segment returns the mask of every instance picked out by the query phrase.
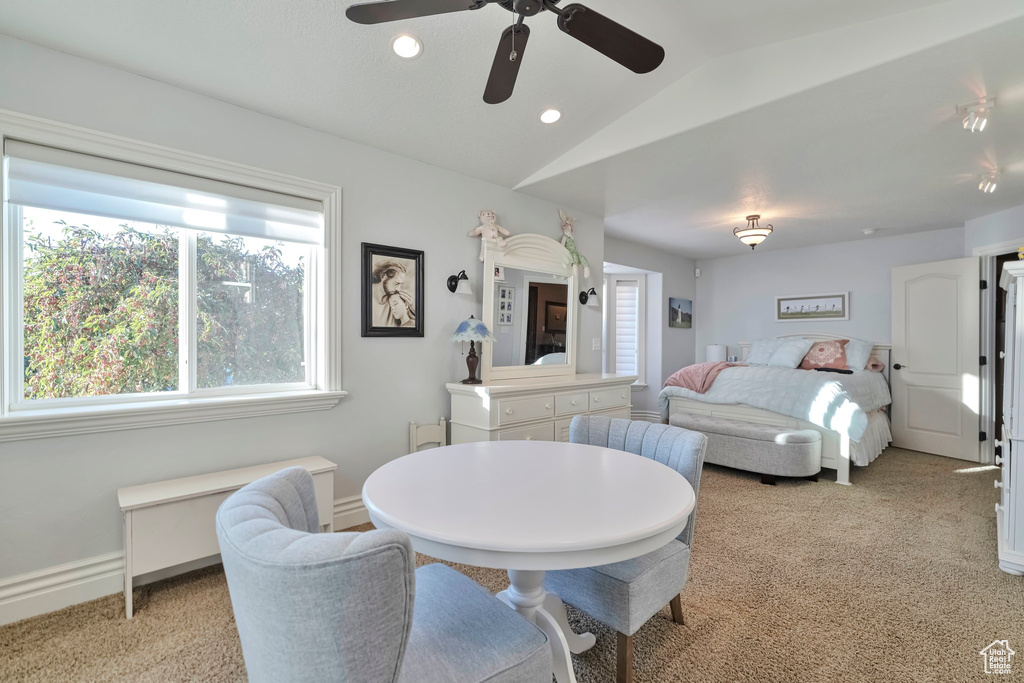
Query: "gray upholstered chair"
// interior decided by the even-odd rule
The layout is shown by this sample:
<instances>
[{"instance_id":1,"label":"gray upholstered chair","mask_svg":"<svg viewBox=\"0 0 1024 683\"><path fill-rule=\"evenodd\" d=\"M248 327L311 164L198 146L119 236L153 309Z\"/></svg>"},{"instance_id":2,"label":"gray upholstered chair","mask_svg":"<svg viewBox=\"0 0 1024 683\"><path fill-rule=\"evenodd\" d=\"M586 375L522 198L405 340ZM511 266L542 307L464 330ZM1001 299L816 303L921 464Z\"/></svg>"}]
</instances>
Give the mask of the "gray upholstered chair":
<instances>
[{"instance_id":1,"label":"gray upholstered chair","mask_svg":"<svg viewBox=\"0 0 1024 683\"><path fill-rule=\"evenodd\" d=\"M223 502L216 516L217 533L248 676L251 681L392 683L408 681L418 683L551 681L552 664L546 635L463 574L437 563L414 571L415 557L408 536L390 529L360 533L320 533L312 478L305 469L289 468L244 487Z\"/></svg>"},{"instance_id":2,"label":"gray upholstered chair","mask_svg":"<svg viewBox=\"0 0 1024 683\"><path fill-rule=\"evenodd\" d=\"M634 559L596 567L547 572L545 582L546 589L570 604L617 631L617 680L621 683L633 680L633 634L668 603L674 620L680 624L684 623L680 595L686 581L696 514L694 509L686 526L676 539L659 549ZM707 440L703 434L672 426L596 416L576 416L570 426L570 442L602 446L630 452L665 464L683 475L698 494Z\"/></svg>"}]
</instances>

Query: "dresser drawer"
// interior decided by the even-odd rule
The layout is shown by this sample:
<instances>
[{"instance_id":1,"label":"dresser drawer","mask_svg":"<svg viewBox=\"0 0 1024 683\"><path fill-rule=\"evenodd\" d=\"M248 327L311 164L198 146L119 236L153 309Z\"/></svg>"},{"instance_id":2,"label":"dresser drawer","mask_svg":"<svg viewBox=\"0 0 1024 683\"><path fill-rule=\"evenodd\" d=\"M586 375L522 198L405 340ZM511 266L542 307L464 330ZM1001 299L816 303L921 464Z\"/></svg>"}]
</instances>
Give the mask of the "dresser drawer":
<instances>
[{"instance_id":1,"label":"dresser drawer","mask_svg":"<svg viewBox=\"0 0 1024 683\"><path fill-rule=\"evenodd\" d=\"M589 395L586 391L581 393L560 395L555 397L555 407L556 415L570 415L587 412L589 408Z\"/></svg>"},{"instance_id":2,"label":"dresser drawer","mask_svg":"<svg viewBox=\"0 0 1024 683\"><path fill-rule=\"evenodd\" d=\"M631 412L629 407L622 407L611 410L603 410L599 412L592 413L592 415L596 415L611 418L631 419Z\"/></svg>"},{"instance_id":3,"label":"dresser drawer","mask_svg":"<svg viewBox=\"0 0 1024 683\"><path fill-rule=\"evenodd\" d=\"M554 398L551 394L546 396L518 399L502 400L497 403L498 411L498 425L505 425L554 417Z\"/></svg>"},{"instance_id":4,"label":"dresser drawer","mask_svg":"<svg viewBox=\"0 0 1024 683\"><path fill-rule=\"evenodd\" d=\"M550 422L549 423L514 429L506 429L498 432L498 441L522 440L543 441L554 441L555 429L554 423Z\"/></svg>"},{"instance_id":5,"label":"dresser drawer","mask_svg":"<svg viewBox=\"0 0 1024 683\"><path fill-rule=\"evenodd\" d=\"M629 386L620 388L592 391L590 393L589 409L591 412L605 410L629 405L630 391Z\"/></svg>"}]
</instances>

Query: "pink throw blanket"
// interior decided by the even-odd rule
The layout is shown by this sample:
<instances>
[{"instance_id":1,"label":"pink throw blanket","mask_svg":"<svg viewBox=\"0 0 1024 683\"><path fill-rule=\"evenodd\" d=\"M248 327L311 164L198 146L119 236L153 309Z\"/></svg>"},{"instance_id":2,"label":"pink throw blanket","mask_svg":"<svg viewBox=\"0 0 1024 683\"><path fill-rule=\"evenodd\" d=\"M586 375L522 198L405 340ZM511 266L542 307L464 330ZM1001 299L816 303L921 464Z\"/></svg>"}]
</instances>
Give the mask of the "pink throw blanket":
<instances>
[{"instance_id":1,"label":"pink throw blanket","mask_svg":"<svg viewBox=\"0 0 1024 683\"><path fill-rule=\"evenodd\" d=\"M717 377L724 369L742 364L739 363L719 362L706 362L692 365L680 369L666 380L664 387L675 386L687 389L702 394L709 390Z\"/></svg>"}]
</instances>

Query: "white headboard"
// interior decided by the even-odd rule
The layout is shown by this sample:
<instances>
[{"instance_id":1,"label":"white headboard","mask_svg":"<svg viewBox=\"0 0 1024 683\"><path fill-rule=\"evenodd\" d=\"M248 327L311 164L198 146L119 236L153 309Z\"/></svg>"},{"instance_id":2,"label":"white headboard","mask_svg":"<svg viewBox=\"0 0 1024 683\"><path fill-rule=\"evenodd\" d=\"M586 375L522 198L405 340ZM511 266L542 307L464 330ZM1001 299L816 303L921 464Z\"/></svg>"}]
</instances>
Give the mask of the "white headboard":
<instances>
[{"instance_id":1,"label":"white headboard","mask_svg":"<svg viewBox=\"0 0 1024 683\"><path fill-rule=\"evenodd\" d=\"M891 353L891 345L887 344L875 344L872 349L871 354L871 358L876 359L884 366L882 373L888 383L890 379ZM796 338L800 337L810 339L813 341L821 341L843 339L848 339L848 336L835 335L820 333L794 333L796 334L775 335L780 338ZM741 354L740 359L745 361L750 352L751 342L740 342L739 346L741 350Z\"/></svg>"}]
</instances>

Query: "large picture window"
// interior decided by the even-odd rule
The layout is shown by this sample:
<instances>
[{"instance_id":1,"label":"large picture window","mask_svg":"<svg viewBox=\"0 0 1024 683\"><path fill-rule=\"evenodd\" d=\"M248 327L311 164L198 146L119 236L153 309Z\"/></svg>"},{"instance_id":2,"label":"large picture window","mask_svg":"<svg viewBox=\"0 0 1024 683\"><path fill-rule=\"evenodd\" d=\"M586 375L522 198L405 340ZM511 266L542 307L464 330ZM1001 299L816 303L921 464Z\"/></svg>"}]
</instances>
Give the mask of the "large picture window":
<instances>
[{"instance_id":1,"label":"large picture window","mask_svg":"<svg viewBox=\"0 0 1024 683\"><path fill-rule=\"evenodd\" d=\"M5 299L4 407L0 414L138 402L305 392L325 388L315 365L323 355L317 331L324 237L324 206L315 200L8 139L4 142L6 211L3 280Z\"/></svg>"}]
</instances>

